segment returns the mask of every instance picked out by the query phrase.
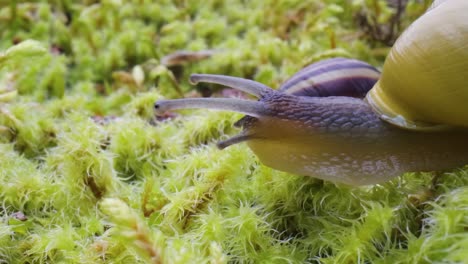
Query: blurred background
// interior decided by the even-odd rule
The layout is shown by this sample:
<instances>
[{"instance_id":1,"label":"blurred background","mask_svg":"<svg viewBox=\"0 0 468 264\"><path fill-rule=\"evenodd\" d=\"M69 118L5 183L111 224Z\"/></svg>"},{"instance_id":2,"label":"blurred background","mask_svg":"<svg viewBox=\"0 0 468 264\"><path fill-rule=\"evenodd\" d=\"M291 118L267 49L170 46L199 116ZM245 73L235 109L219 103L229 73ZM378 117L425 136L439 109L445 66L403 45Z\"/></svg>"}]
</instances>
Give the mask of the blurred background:
<instances>
[{"instance_id":1,"label":"blurred background","mask_svg":"<svg viewBox=\"0 0 468 264\"><path fill-rule=\"evenodd\" d=\"M5 49L26 39L35 39L47 46L52 56L48 59L31 66L20 75L13 78L19 93L33 95L38 99L62 96L79 83L91 82L99 94L106 93L124 86L129 89L144 90L155 86L168 97L180 96L188 91L187 76L192 72L225 74L254 79L272 87L276 87L300 68L323 58L339 56L361 59L377 66L381 65L389 48L404 28L428 8L430 0L330 0L232 1L209 0L201 2L177 0L173 1L117 0L93 1L1 1L0 2L0 49ZM212 87L198 86L201 95L207 96L212 93ZM137 81L132 74L134 67L146 77ZM32 75L37 76L39 87L26 81Z\"/></svg>"}]
</instances>

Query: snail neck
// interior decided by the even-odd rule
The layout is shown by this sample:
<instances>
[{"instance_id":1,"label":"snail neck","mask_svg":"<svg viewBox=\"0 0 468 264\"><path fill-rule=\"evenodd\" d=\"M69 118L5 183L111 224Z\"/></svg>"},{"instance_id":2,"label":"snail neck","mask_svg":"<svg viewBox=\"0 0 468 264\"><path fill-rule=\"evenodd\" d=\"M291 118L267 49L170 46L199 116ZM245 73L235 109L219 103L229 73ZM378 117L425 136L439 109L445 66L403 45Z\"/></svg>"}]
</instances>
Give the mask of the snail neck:
<instances>
[{"instance_id":1,"label":"snail neck","mask_svg":"<svg viewBox=\"0 0 468 264\"><path fill-rule=\"evenodd\" d=\"M370 106L361 99L341 96L325 97L309 97L289 95L278 93L273 93L262 99L266 115L259 118L265 123L285 122L288 123L299 133L319 135L340 135L344 137L354 137L379 134L386 132L389 128L374 112Z\"/></svg>"}]
</instances>

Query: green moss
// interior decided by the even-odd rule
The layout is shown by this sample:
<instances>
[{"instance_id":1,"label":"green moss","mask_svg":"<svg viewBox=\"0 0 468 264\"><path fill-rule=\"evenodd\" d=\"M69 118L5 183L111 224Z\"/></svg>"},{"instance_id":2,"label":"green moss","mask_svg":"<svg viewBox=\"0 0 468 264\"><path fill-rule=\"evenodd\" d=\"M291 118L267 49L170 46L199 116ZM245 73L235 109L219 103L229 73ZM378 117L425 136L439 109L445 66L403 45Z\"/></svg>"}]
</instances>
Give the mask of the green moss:
<instances>
[{"instance_id":1,"label":"green moss","mask_svg":"<svg viewBox=\"0 0 468 264\"><path fill-rule=\"evenodd\" d=\"M237 114L200 110L181 111L176 114L156 117L153 112L153 102L159 99L201 95L198 91L217 94L219 86L194 87L188 83L188 75L195 72L225 74L253 79L275 88L306 64L333 56L354 57L381 66L389 47L356 23L356 17L364 16L368 27L382 27L391 18L392 10L384 5L384 1L217 1L83 1L14 1L0 5L0 187L0 263L337 263L396 263L463 262L466 258L467 239L468 171L462 169L440 175L436 185L432 186L432 174L415 173L407 174L382 185L354 188L276 171L261 164L244 143L219 151L214 143L240 132L232 126L241 116ZM188 61L177 67L163 65L162 58L179 50L213 50L213 56L202 60ZM423 12L429 1L411 1L400 23L406 26Z\"/></svg>"}]
</instances>

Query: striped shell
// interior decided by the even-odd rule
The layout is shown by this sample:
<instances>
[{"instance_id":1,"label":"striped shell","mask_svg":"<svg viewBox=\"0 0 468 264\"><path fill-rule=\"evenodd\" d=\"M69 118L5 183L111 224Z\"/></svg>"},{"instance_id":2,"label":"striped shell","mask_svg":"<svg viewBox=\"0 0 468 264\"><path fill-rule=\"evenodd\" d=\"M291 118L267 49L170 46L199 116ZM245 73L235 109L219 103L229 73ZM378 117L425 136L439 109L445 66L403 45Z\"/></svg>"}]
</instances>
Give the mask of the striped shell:
<instances>
[{"instance_id":1,"label":"striped shell","mask_svg":"<svg viewBox=\"0 0 468 264\"><path fill-rule=\"evenodd\" d=\"M368 92L378 80L380 76L380 72L374 67L364 62L355 59L339 58L333 58L320 61L310 65L302 69L281 85L279 91L292 95L316 97L339 96L347 96L351 97L364 98Z\"/></svg>"}]
</instances>

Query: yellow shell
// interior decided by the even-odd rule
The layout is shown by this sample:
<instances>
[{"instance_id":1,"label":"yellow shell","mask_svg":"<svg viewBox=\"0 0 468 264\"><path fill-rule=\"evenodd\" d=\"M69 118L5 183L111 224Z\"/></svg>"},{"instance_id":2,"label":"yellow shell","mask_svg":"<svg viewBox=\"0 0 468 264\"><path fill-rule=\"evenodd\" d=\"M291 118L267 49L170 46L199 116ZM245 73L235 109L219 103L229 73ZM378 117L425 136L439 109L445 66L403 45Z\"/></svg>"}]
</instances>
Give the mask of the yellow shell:
<instances>
[{"instance_id":1,"label":"yellow shell","mask_svg":"<svg viewBox=\"0 0 468 264\"><path fill-rule=\"evenodd\" d=\"M468 127L468 0L447 0L445 1L436 1L430 9L410 26L395 43L384 64L381 78L367 95L366 99L376 112L380 114L383 119L393 124L407 129L418 130L434 130L453 126Z\"/></svg>"}]
</instances>

